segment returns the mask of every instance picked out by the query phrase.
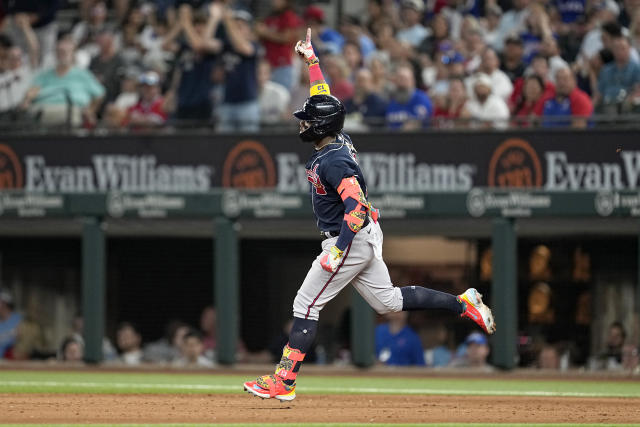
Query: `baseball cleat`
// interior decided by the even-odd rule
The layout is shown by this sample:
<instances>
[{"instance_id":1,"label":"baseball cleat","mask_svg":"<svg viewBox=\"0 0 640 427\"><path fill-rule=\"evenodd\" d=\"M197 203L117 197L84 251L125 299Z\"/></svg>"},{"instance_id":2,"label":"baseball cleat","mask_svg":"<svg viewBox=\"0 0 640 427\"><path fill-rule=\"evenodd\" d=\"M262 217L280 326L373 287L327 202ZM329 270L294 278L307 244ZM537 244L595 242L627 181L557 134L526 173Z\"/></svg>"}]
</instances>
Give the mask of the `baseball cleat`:
<instances>
[{"instance_id":1,"label":"baseball cleat","mask_svg":"<svg viewBox=\"0 0 640 427\"><path fill-rule=\"evenodd\" d=\"M290 401L294 400L296 396L295 391L295 384L291 386L285 384L280 377L273 375L266 375L258 378L254 381L244 382L244 390L253 395L264 399L269 398L275 398L282 401Z\"/></svg>"},{"instance_id":2,"label":"baseball cleat","mask_svg":"<svg viewBox=\"0 0 640 427\"><path fill-rule=\"evenodd\" d=\"M462 294L457 296L457 300L465 304L465 310L461 315L461 317L468 317L477 323L483 330L489 334L493 334L495 332L496 328L493 316L491 310L482 301L482 296L475 288L469 288Z\"/></svg>"}]
</instances>

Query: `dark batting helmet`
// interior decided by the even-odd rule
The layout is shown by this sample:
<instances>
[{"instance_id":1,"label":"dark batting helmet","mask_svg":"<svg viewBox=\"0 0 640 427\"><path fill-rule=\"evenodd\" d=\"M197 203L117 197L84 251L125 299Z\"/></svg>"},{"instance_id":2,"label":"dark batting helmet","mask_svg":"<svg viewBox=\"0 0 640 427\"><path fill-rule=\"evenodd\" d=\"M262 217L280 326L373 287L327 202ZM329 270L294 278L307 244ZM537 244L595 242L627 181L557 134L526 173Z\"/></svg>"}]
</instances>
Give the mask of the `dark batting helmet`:
<instances>
[{"instance_id":1,"label":"dark batting helmet","mask_svg":"<svg viewBox=\"0 0 640 427\"><path fill-rule=\"evenodd\" d=\"M321 139L327 136L337 135L342 130L344 123L346 111L342 103L335 97L331 95L315 95L308 98L301 109L293 113L296 118L310 122L310 127L299 134L300 138L305 142L313 142Z\"/></svg>"}]
</instances>

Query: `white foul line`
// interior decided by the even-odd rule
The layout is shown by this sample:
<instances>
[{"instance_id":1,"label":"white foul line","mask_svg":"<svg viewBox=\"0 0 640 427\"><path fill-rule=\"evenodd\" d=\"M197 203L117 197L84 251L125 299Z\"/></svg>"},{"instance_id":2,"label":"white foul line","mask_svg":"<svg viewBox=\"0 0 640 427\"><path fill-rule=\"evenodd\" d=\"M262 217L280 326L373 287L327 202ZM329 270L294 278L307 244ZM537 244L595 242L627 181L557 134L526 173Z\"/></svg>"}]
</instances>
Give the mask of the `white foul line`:
<instances>
[{"instance_id":1,"label":"white foul line","mask_svg":"<svg viewBox=\"0 0 640 427\"><path fill-rule=\"evenodd\" d=\"M418 394L431 395L477 395L500 396L538 396L545 397L549 396L566 397L639 397L637 393L614 392L610 393L576 392L546 391L482 390L434 389L429 388L413 389L361 387L335 387L301 386L300 391L315 393L334 393L341 394L345 393L380 394L407 394L414 395ZM105 388L139 390L143 389L172 391L170 390L185 391L193 390L234 392L240 390L241 385L236 386L213 384L174 384L103 382L30 381L0 381L0 393L3 387L70 388L100 389Z\"/></svg>"}]
</instances>

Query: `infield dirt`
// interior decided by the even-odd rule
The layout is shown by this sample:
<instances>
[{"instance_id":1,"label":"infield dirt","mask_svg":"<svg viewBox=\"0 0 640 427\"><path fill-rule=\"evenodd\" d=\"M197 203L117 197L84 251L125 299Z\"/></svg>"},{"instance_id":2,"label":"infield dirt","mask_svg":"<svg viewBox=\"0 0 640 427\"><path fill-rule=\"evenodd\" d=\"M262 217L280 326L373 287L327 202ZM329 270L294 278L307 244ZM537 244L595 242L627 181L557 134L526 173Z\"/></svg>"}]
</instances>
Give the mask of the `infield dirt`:
<instances>
[{"instance_id":1,"label":"infield dirt","mask_svg":"<svg viewBox=\"0 0 640 427\"><path fill-rule=\"evenodd\" d=\"M518 397L486 396L469 396L331 395L300 394L295 401L283 403L273 400L263 400L240 392L236 394L128 394L0 394L0 423L236 423L351 423L441 423L445 422L470 423L640 423L640 399L630 398Z\"/></svg>"}]
</instances>

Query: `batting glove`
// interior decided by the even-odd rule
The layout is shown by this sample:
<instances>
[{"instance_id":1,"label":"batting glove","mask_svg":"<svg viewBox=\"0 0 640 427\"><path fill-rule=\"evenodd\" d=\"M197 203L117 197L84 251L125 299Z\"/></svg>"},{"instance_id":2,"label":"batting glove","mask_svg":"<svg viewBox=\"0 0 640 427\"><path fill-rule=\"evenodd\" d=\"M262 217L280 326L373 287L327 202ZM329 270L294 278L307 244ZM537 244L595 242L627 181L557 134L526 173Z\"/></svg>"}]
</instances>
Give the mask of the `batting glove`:
<instances>
[{"instance_id":1,"label":"batting glove","mask_svg":"<svg viewBox=\"0 0 640 427\"><path fill-rule=\"evenodd\" d=\"M315 53L311 44L311 29L308 27L305 41L300 40L296 44L294 51L302 57L306 64L310 66L314 64L319 63L319 61Z\"/></svg>"},{"instance_id":2,"label":"batting glove","mask_svg":"<svg viewBox=\"0 0 640 427\"><path fill-rule=\"evenodd\" d=\"M343 260L344 252L335 246L332 246L329 251L329 253L323 256L320 261L322 268L327 271L332 273L336 271L342 260Z\"/></svg>"}]
</instances>

